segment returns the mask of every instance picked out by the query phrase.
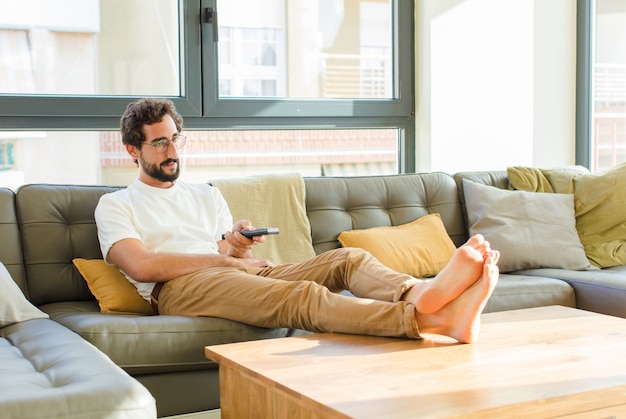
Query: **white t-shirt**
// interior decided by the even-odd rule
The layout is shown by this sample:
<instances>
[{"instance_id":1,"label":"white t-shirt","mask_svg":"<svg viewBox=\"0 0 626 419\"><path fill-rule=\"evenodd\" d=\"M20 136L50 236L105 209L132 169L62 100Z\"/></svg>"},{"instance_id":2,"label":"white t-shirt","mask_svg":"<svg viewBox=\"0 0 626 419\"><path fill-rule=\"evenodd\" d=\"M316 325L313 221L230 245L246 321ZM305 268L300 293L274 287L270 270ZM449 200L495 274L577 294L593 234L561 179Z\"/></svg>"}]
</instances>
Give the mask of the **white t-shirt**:
<instances>
[{"instance_id":1,"label":"white t-shirt","mask_svg":"<svg viewBox=\"0 0 626 419\"><path fill-rule=\"evenodd\" d=\"M95 211L95 217L101 249L105 261L110 264L108 253L113 244L123 239L132 238L140 240L149 251L195 254L218 254L218 242L224 232L231 229L233 224L232 216L225 200L219 190L207 184L187 184L183 182L177 182L170 188L165 189L149 186L138 179L127 188L111 193L103 195L100 199ZM150 301L150 294L156 283L137 282L123 272L130 282L134 284L142 297Z\"/></svg>"}]
</instances>

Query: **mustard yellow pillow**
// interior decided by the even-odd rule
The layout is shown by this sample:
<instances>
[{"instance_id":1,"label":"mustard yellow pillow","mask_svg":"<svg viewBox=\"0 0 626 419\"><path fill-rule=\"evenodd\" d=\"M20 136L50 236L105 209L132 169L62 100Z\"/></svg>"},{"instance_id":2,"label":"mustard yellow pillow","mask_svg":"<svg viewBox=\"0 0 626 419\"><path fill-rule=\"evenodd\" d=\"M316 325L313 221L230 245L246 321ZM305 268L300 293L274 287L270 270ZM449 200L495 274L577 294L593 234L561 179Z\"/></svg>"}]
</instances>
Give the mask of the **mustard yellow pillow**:
<instances>
[{"instance_id":1,"label":"mustard yellow pillow","mask_svg":"<svg viewBox=\"0 0 626 419\"><path fill-rule=\"evenodd\" d=\"M121 313L154 314L152 307L145 299L140 296L136 289L115 266L108 265L101 259L95 259L91 260L80 258L76 258L72 260L78 270L87 283L90 290L96 298L100 306L101 312L106 313L116 312Z\"/></svg>"},{"instance_id":2,"label":"mustard yellow pillow","mask_svg":"<svg viewBox=\"0 0 626 419\"><path fill-rule=\"evenodd\" d=\"M345 231L340 234L338 238L343 247L357 247L368 251L382 263L394 270L420 278L435 276L448 263L455 251L455 246L447 232L439 214L429 214L407 224L396 226L373 227L368 229Z\"/></svg>"},{"instance_id":3,"label":"mustard yellow pillow","mask_svg":"<svg viewBox=\"0 0 626 419\"><path fill-rule=\"evenodd\" d=\"M588 259L596 266L603 268L626 264L626 163L603 173L578 176L574 179L576 218L576 227Z\"/></svg>"}]
</instances>

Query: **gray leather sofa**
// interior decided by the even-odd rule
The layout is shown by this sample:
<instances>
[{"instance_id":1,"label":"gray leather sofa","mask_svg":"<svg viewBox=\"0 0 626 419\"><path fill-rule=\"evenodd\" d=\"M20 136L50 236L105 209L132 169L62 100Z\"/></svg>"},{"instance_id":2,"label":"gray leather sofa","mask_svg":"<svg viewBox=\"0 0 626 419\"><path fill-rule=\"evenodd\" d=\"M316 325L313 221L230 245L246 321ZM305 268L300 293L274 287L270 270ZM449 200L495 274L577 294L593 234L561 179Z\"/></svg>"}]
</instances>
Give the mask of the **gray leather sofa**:
<instances>
[{"instance_id":1,"label":"gray leather sofa","mask_svg":"<svg viewBox=\"0 0 626 419\"><path fill-rule=\"evenodd\" d=\"M159 417L216 408L219 404L218 367L205 359L203 348L207 345L238 341L279 337L301 332L284 329L271 330L252 327L221 319L101 313L85 282L72 264L72 259L78 257L89 259L102 258L98 244L93 212L100 196L118 188L99 186L28 185L21 188L14 197L4 191L0 197L5 202L15 199L15 205L2 205L1 221L10 226L11 234L1 236L0 258L29 299L49 315L51 320L73 331L92 344L147 388L156 399ZM440 213L450 237L458 246L468 238L463 202L457 183L466 178L503 188L509 187L505 171L464 173L453 176L443 173L431 173L353 178L305 178L306 204L315 251L319 253L340 246L336 238L341 231L385 225L400 225L430 213ZM626 279L621 268L604 271L581 272L552 269L540 269L503 275L486 311L497 311L549 305L571 306L626 317Z\"/></svg>"},{"instance_id":2,"label":"gray leather sofa","mask_svg":"<svg viewBox=\"0 0 626 419\"><path fill-rule=\"evenodd\" d=\"M73 331L52 320L48 319L41 312L41 316L17 316L27 318L3 318L0 327L0 418L156 418L156 403L152 395L138 382L114 363L103 353ZM0 259L22 290L27 293L23 260L13 192L6 189L0 189ZM5 307L14 304L28 304L21 295L16 301L18 290L12 290L10 285L3 281L3 294Z\"/></svg>"}]
</instances>

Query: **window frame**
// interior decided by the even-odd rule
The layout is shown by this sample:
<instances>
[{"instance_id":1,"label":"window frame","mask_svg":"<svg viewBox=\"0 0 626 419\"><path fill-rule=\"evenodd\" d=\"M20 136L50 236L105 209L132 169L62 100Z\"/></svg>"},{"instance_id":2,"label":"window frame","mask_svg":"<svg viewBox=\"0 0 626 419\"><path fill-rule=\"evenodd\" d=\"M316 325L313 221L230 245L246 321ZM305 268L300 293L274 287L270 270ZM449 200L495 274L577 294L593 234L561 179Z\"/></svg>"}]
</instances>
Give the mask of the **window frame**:
<instances>
[{"instance_id":1,"label":"window frame","mask_svg":"<svg viewBox=\"0 0 626 419\"><path fill-rule=\"evenodd\" d=\"M576 83L576 125L575 158L576 164L591 168L592 164L593 122L593 72L594 38L595 0L577 0L577 53L576 64L577 68Z\"/></svg>"},{"instance_id":2,"label":"window frame","mask_svg":"<svg viewBox=\"0 0 626 419\"><path fill-rule=\"evenodd\" d=\"M398 148L400 172L415 171L414 87L415 83L414 56L414 6L412 1L392 0L394 39L394 99L357 99L305 100L219 97L218 50L214 37L217 31L214 23L204 22L207 8L219 11L216 0L180 0L181 52L181 95L171 98L185 119L185 127L189 129L315 129L350 128L396 128L400 131ZM128 103L141 96L125 96L21 95L0 94L0 130L116 130L119 126L119 118Z\"/></svg>"},{"instance_id":3,"label":"window frame","mask_svg":"<svg viewBox=\"0 0 626 419\"><path fill-rule=\"evenodd\" d=\"M119 118L130 101L140 98L142 96L124 95L117 96L67 95L13 95L0 93L0 129L19 130L105 130L119 127ZM197 116L202 114L201 107L202 92L192 87L201 85L201 63L200 44L194 40L200 38L200 26L189 23L199 20L200 0L184 0L179 3L180 51L181 96L166 96L174 101L179 111L185 116Z\"/></svg>"},{"instance_id":4,"label":"window frame","mask_svg":"<svg viewBox=\"0 0 626 419\"><path fill-rule=\"evenodd\" d=\"M214 41L215 31L211 24L202 23L202 51L204 59L204 67L210 71L203 71L204 99L204 117L226 118L237 121L238 126L243 121L237 120L237 115L247 116L246 120L254 119L250 123L256 127L257 118L273 117L304 118L308 121L312 118L321 117L326 118L351 117L392 117L396 116L413 117L413 88L414 82L413 59L414 55L413 42L413 2L391 0L393 5L392 26L397 29L394 33L394 42L395 50L393 54L394 66L397 70L394 88L396 99L343 99L321 100L292 99L272 98L273 99L219 97L218 86L217 45ZM202 9L216 8L216 0L202 0ZM401 60L402 56L411 58ZM401 20L401 16L410 17Z\"/></svg>"}]
</instances>

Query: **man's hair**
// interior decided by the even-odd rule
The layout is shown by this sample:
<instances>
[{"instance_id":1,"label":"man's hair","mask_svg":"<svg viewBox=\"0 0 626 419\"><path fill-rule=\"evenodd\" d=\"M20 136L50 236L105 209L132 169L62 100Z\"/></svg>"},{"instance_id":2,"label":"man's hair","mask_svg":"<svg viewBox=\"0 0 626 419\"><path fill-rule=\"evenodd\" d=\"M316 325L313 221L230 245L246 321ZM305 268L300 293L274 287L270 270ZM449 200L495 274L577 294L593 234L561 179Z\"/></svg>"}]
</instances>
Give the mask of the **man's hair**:
<instances>
[{"instance_id":1,"label":"man's hair","mask_svg":"<svg viewBox=\"0 0 626 419\"><path fill-rule=\"evenodd\" d=\"M139 148L145 140L145 136L143 130L143 125L149 125L160 122L165 115L170 115L174 121L178 131L182 131L183 120L182 116L177 112L174 103L168 99L156 98L145 98L128 104L125 111L120 120L120 129L123 143L135 146Z\"/></svg>"}]
</instances>

